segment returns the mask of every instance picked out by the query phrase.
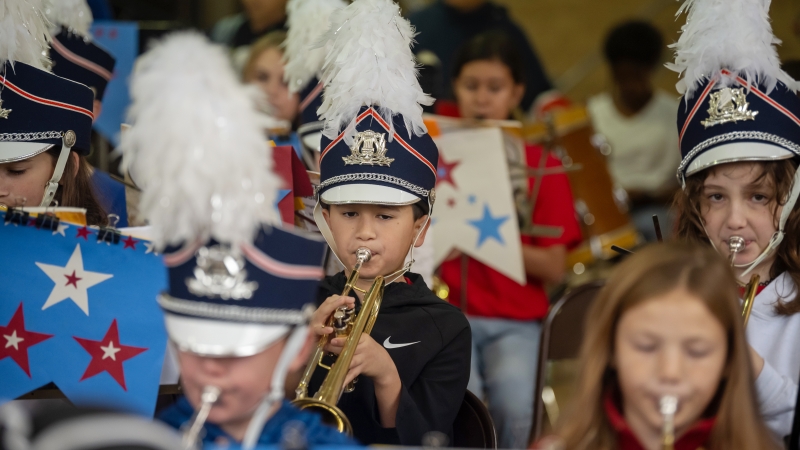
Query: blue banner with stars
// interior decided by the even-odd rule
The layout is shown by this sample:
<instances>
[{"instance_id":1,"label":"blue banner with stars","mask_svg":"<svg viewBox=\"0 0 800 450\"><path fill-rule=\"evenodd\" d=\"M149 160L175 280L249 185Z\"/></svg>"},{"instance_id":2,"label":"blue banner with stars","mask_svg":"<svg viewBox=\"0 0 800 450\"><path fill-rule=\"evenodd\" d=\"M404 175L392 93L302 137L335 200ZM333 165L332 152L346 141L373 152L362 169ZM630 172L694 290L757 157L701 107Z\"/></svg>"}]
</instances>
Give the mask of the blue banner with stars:
<instances>
[{"instance_id":1,"label":"blue banner with stars","mask_svg":"<svg viewBox=\"0 0 800 450\"><path fill-rule=\"evenodd\" d=\"M162 314L155 298L166 286L166 271L160 257L153 253L151 243L124 235L116 245L97 240L99 229L61 222L55 231L36 228L32 219L26 226L5 222L5 212L0 212L0 235L4 256L0 260L0 353L0 401L11 400L53 381L74 404L107 407L149 415L153 415L167 340Z\"/></svg>"}]
</instances>

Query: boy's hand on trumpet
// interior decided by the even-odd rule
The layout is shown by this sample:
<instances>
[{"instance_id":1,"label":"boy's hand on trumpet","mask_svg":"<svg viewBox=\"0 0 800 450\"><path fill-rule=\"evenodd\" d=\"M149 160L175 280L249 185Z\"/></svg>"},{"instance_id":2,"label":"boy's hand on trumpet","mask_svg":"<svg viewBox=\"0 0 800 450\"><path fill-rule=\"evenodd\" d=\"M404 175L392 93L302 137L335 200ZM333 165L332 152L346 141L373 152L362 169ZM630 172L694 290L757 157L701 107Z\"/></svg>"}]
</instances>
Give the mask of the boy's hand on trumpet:
<instances>
[{"instance_id":1,"label":"boy's hand on trumpet","mask_svg":"<svg viewBox=\"0 0 800 450\"><path fill-rule=\"evenodd\" d=\"M382 385L390 385L396 381L399 383L399 375L393 360L383 346L377 342L370 336L366 334L362 334L353 357L345 382L347 384L360 375L362 375L372 378L377 388ZM330 343L325 347L326 351L339 355L344 347L347 337L333 338Z\"/></svg>"},{"instance_id":2,"label":"boy's hand on trumpet","mask_svg":"<svg viewBox=\"0 0 800 450\"><path fill-rule=\"evenodd\" d=\"M352 297L345 297L338 295L332 295L325 300L317 309L313 314L310 323L310 329L318 336L330 334L334 332L333 327L328 326L329 319L335 310L343 306L349 308L353 308L355 305L355 299Z\"/></svg>"}]
</instances>

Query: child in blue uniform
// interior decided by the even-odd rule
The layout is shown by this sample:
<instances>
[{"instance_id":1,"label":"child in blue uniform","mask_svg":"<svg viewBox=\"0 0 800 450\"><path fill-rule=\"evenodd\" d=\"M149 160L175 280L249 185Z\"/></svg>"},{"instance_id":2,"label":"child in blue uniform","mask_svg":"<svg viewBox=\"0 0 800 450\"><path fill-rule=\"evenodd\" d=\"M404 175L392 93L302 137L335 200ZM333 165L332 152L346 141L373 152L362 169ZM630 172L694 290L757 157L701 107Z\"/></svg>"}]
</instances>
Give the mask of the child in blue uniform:
<instances>
[{"instance_id":1,"label":"child in blue uniform","mask_svg":"<svg viewBox=\"0 0 800 450\"><path fill-rule=\"evenodd\" d=\"M279 443L287 422L302 422L306 444L353 444L351 439L321 424L318 416L297 409L283 399L286 372L302 367L314 341L307 327L322 267L324 241L278 228L280 221L274 206L280 179L271 171L270 149L261 133L253 103L228 66L225 54L199 34L187 33L168 37L139 60L132 82L131 130L123 136L124 164L133 171L143 188L140 210L152 226L155 247L164 253L164 261L169 271L169 288L159 297L169 338L177 350L184 397L161 414L162 421L183 430L186 447L198 443L239 443L245 448Z\"/></svg>"}]
</instances>

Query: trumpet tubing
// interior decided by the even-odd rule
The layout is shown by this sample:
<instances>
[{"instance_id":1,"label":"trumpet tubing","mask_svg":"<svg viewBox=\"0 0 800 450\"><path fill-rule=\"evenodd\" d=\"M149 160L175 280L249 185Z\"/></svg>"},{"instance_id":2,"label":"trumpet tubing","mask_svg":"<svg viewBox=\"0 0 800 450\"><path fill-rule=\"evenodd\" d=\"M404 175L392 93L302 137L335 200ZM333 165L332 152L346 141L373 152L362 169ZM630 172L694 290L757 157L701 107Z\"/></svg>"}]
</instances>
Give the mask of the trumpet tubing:
<instances>
[{"instance_id":1,"label":"trumpet tubing","mask_svg":"<svg viewBox=\"0 0 800 450\"><path fill-rule=\"evenodd\" d=\"M221 393L220 389L214 386L205 386L201 396L201 404L190 421L191 425L183 435L182 440L183 447L187 450L194 449L197 445L198 437L214 403L218 400Z\"/></svg>"},{"instance_id":2,"label":"trumpet tubing","mask_svg":"<svg viewBox=\"0 0 800 450\"><path fill-rule=\"evenodd\" d=\"M742 314L744 327L746 328L753 306L755 297L757 294L760 280L760 276L754 273L745 288L745 292L743 298L743 303Z\"/></svg>"},{"instance_id":3,"label":"trumpet tubing","mask_svg":"<svg viewBox=\"0 0 800 450\"><path fill-rule=\"evenodd\" d=\"M678 398L672 395L666 395L661 398L659 404L661 414L663 418L662 439L662 450L674 450L675 435L674 430L674 418L678 405Z\"/></svg>"},{"instance_id":4,"label":"trumpet tubing","mask_svg":"<svg viewBox=\"0 0 800 450\"><path fill-rule=\"evenodd\" d=\"M343 392L351 392L354 388L354 380L344 387L344 382L360 339L363 333L370 333L375 323L382 299L385 282L383 277L377 277L363 298L361 313L355 314L354 308L338 308L328 320L328 326L332 326L337 337L346 337L344 347L334 363L329 368L321 364L325 348L331 338L327 335L322 336L296 390L297 397L292 403L300 409L310 409L320 414L324 422L336 427L339 431L352 435L352 426L344 413L336 406ZM357 260L343 291L342 296L348 295L353 289L362 291L356 287L361 265L372 257L369 250L361 248L357 253ZM308 396L309 383L318 365L329 371L318 391L312 398Z\"/></svg>"}]
</instances>

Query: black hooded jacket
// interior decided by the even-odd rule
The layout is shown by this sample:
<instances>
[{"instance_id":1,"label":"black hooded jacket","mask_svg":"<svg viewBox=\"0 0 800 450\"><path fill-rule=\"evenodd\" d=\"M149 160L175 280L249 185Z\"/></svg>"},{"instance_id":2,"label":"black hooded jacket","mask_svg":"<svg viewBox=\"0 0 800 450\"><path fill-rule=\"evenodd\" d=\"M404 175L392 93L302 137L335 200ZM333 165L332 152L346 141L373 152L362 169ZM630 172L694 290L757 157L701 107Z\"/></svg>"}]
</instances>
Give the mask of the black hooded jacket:
<instances>
[{"instance_id":1,"label":"black hooded jacket","mask_svg":"<svg viewBox=\"0 0 800 450\"><path fill-rule=\"evenodd\" d=\"M452 425L464 397L470 374L471 344L471 330L467 320L460 310L435 296L419 274L405 273L410 283L399 281L386 286L379 314L371 335L374 340L386 348L397 368L402 384L395 428L382 428L372 380L363 376L359 378L354 392L343 394L338 405L352 423L355 437L364 444L421 445L423 435L430 431L441 431L452 438ZM319 305L331 295L341 294L346 282L344 273L325 278L320 285L318 300ZM314 394L318 389L328 371L316 370L308 391ZM331 359L327 357L323 361L330 363Z\"/></svg>"}]
</instances>

